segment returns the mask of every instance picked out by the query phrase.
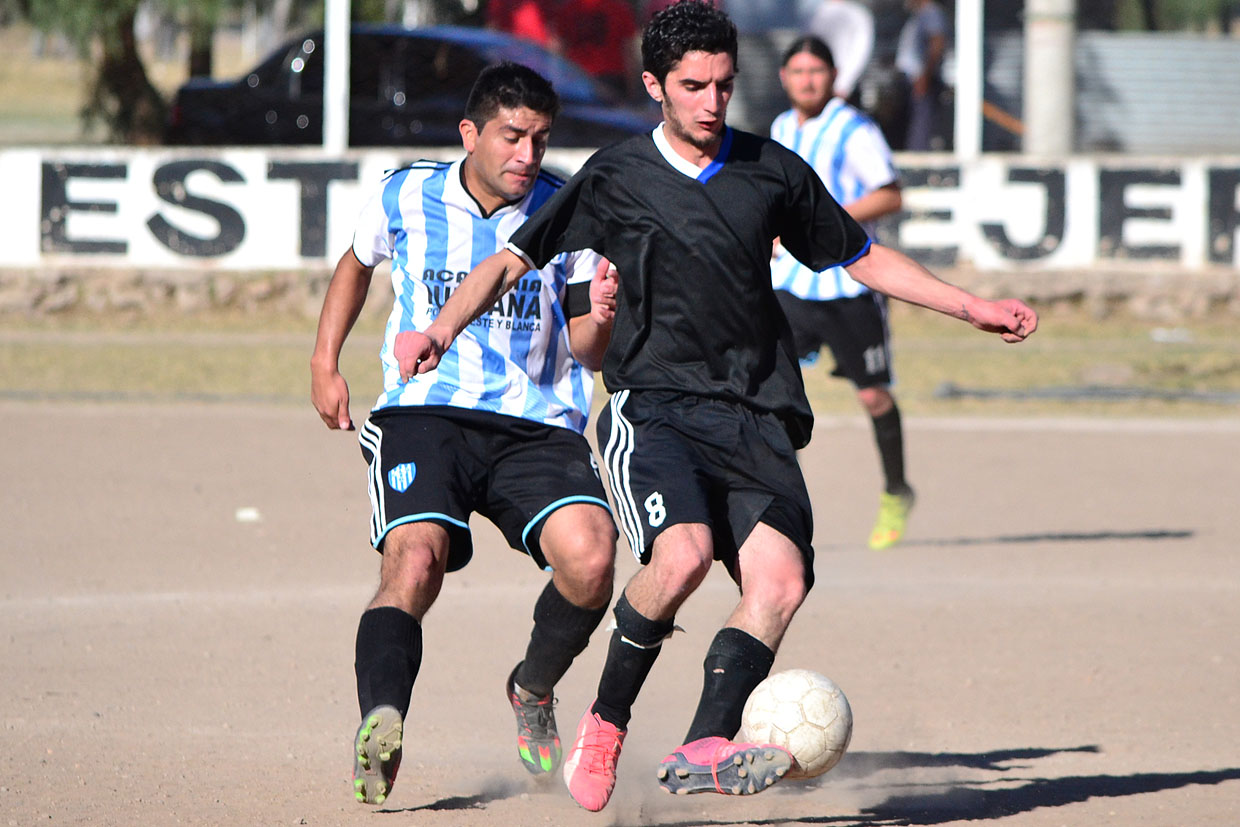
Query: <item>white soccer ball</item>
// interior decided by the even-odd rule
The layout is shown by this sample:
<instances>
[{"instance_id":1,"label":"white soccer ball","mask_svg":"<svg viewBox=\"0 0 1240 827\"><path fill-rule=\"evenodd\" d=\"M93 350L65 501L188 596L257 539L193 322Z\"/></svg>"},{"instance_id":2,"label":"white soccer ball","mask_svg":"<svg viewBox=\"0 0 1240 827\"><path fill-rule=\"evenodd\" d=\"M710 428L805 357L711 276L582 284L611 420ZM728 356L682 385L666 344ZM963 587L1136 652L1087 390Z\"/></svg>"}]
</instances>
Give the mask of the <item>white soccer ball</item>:
<instances>
[{"instance_id":1,"label":"white soccer ball","mask_svg":"<svg viewBox=\"0 0 1240 827\"><path fill-rule=\"evenodd\" d=\"M743 709L741 737L746 741L779 746L789 751L796 760L786 778L809 778L823 774L837 764L847 749L852 733L852 712L844 693L833 681L818 673L803 669L790 669L769 675L753 690Z\"/></svg>"}]
</instances>

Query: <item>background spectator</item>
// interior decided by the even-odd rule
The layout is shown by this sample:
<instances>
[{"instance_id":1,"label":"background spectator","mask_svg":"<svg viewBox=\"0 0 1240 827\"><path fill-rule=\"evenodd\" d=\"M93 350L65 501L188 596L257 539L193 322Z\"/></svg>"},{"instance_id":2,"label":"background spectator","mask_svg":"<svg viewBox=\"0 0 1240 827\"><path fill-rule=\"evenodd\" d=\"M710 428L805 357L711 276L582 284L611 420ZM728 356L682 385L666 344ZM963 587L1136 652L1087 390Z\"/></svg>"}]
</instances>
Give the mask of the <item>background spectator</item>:
<instances>
[{"instance_id":1,"label":"background spectator","mask_svg":"<svg viewBox=\"0 0 1240 827\"><path fill-rule=\"evenodd\" d=\"M834 95L856 105L857 83L869 62L874 47L875 24L873 15L867 7L855 0L821 0L809 15L804 27L810 33L818 37L827 44L834 58L836 73Z\"/></svg>"},{"instance_id":2,"label":"background spectator","mask_svg":"<svg viewBox=\"0 0 1240 827\"><path fill-rule=\"evenodd\" d=\"M486 7L486 27L506 32L539 44L554 51L560 51L560 45L552 26L556 5L555 0L488 0Z\"/></svg>"},{"instance_id":3,"label":"background spectator","mask_svg":"<svg viewBox=\"0 0 1240 827\"><path fill-rule=\"evenodd\" d=\"M637 54L638 24L629 0L562 0L553 18L553 34L565 56L577 64L621 99L633 100L639 91L640 69Z\"/></svg>"},{"instance_id":4,"label":"background spectator","mask_svg":"<svg viewBox=\"0 0 1240 827\"><path fill-rule=\"evenodd\" d=\"M911 14L901 31L896 56L896 66L902 74L907 88L905 112L907 127L903 130L904 146L900 148L912 151L926 151L932 149L932 139L936 130L943 86L941 68L947 40L947 21L942 7L934 0L906 0L905 6Z\"/></svg>"}]
</instances>

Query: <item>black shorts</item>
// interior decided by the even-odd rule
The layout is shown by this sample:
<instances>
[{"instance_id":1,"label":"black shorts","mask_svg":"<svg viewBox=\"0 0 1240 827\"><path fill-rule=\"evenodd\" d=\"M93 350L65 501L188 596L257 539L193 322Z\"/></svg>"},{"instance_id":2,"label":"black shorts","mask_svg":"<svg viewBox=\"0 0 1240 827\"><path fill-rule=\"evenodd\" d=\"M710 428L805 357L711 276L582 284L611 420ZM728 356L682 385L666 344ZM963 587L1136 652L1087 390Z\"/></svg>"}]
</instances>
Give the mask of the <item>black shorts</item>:
<instances>
[{"instance_id":1,"label":"black shorts","mask_svg":"<svg viewBox=\"0 0 1240 827\"><path fill-rule=\"evenodd\" d=\"M759 521L767 524L792 540L804 554L807 587L813 583L812 511L802 472L786 429L774 414L763 414L736 403L664 391L618 391L599 415L597 430L619 522L634 553L642 564L648 564L655 537L674 524L703 523L712 529L716 557L731 568L740 547Z\"/></svg>"},{"instance_id":2,"label":"black shorts","mask_svg":"<svg viewBox=\"0 0 1240 827\"><path fill-rule=\"evenodd\" d=\"M548 567L538 541L545 520L556 508L573 503L592 503L610 511L593 454L585 438L571 430L502 414L466 410L448 406L384 408L373 412L360 429L359 442L369 468L369 489L372 506L371 543L380 552L386 535L395 525L430 520L445 526L451 539L447 571L455 571L467 565L473 550L468 521L475 510L497 525L513 548L527 553L542 568Z\"/></svg>"},{"instance_id":3,"label":"black shorts","mask_svg":"<svg viewBox=\"0 0 1240 827\"><path fill-rule=\"evenodd\" d=\"M855 297L818 301L802 299L784 290L777 290L776 294L793 332L794 345L798 356L805 363L814 360L824 345L830 348L837 365L831 375L849 379L858 389L890 385L892 381L890 358L890 337L887 319L887 297L871 291Z\"/></svg>"}]
</instances>

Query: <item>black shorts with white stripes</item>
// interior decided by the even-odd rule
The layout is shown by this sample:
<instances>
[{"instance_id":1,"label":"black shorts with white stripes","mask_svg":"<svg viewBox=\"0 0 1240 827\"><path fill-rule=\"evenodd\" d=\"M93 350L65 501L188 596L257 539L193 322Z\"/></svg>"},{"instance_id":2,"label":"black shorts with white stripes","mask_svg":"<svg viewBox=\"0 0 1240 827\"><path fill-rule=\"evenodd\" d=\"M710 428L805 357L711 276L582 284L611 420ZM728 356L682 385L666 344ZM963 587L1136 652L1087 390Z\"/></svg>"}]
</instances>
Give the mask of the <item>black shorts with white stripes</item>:
<instances>
[{"instance_id":1,"label":"black shorts with white stripes","mask_svg":"<svg viewBox=\"0 0 1240 827\"><path fill-rule=\"evenodd\" d=\"M622 390L614 394L598 418L597 434L614 501L616 517L634 553L643 564L648 563L655 538L673 524L702 523L712 528L716 558L731 566L740 547L759 521L767 524L795 542L804 557L808 585L813 584L812 511L804 479L787 431L776 415L758 412L737 403L671 392Z\"/></svg>"},{"instance_id":2,"label":"black shorts with white stripes","mask_svg":"<svg viewBox=\"0 0 1240 827\"><path fill-rule=\"evenodd\" d=\"M568 429L501 414L441 406L385 408L373 412L359 431L359 444L368 465L369 489L372 506L371 543L379 551L386 535L395 525L428 520L443 525L450 535L449 572L464 567L473 554L468 518L476 510L496 525L513 548L527 553L541 568L547 565L538 542L546 517L559 507L574 503L591 503L610 511L594 457L586 438Z\"/></svg>"},{"instance_id":3,"label":"black shorts with white stripes","mask_svg":"<svg viewBox=\"0 0 1240 827\"><path fill-rule=\"evenodd\" d=\"M890 337L887 319L887 297L870 291L857 296L821 301L805 300L783 290L777 290L776 295L793 331L794 348L803 365L816 357L824 345L830 349L836 364L831 375L849 379L858 389L892 384L890 356Z\"/></svg>"}]
</instances>

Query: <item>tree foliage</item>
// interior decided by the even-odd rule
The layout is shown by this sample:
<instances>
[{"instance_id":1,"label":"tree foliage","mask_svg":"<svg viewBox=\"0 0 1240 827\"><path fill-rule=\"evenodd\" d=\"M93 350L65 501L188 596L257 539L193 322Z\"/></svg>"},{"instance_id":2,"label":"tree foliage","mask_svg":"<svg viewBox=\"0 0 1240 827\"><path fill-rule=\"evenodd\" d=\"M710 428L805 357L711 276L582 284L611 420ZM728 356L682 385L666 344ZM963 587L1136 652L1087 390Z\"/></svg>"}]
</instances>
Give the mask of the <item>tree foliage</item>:
<instances>
[{"instance_id":1,"label":"tree foliage","mask_svg":"<svg viewBox=\"0 0 1240 827\"><path fill-rule=\"evenodd\" d=\"M82 115L85 126L102 123L108 142L145 145L163 141L168 105L151 81L139 47L135 27L140 7L154 14L167 16L176 21L189 34L189 75L211 73L211 42L216 28L226 15L235 14L245 5L257 6L261 14L266 7L321 6L320 0L134 0L24 0L25 10L33 24L45 32L64 34L90 66Z\"/></svg>"},{"instance_id":2,"label":"tree foliage","mask_svg":"<svg viewBox=\"0 0 1240 827\"><path fill-rule=\"evenodd\" d=\"M140 8L154 15L172 19L189 38L187 76L212 75L212 43L219 24L255 13L267 23L262 30L276 42L284 39L287 27L322 25L324 0L0 0L26 14L33 24L45 32L63 34L89 64L86 100L82 113L85 126L103 123L109 143L151 144L163 141L168 104L151 82L137 40L135 25ZM396 13L405 0L352 0L352 15L355 20L397 19ZM412 0L429 7L440 20L458 20L462 15L460 0Z\"/></svg>"},{"instance_id":3,"label":"tree foliage","mask_svg":"<svg viewBox=\"0 0 1240 827\"><path fill-rule=\"evenodd\" d=\"M167 105L150 81L138 49L134 26L140 0L30 0L29 11L33 23L47 32L59 32L66 36L92 64L83 115L87 125L101 120L111 141L142 144L154 143L161 139Z\"/></svg>"},{"instance_id":4,"label":"tree foliage","mask_svg":"<svg viewBox=\"0 0 1240 827\"><path fill-rule=\"evenodd\" d=\"M1234 17L1240 16L1240 3L1236 0L1120 0L1116 13L1116 29L1159 31L1201 30L1211 27L1226 31Z\"/></svg>"}]
</instances>

